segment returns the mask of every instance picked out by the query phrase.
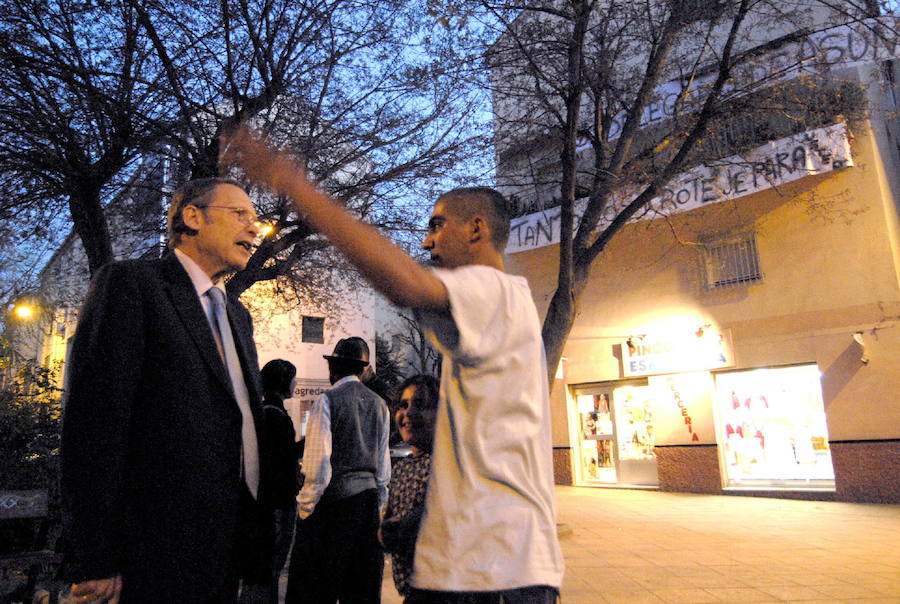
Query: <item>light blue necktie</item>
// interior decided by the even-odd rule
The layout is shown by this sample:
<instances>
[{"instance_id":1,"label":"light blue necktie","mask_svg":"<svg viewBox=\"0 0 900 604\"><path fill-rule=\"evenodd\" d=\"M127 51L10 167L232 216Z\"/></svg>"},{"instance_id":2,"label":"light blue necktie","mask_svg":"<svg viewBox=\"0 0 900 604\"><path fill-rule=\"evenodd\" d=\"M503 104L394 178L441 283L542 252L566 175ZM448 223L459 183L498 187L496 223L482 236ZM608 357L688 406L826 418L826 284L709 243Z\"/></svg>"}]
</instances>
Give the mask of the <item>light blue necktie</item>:
<instances>
[{"instance_id":1,"label":"light blue necktie","mask_svg":"<svg viewBox=\"0 0 900 604\"><path fill-rule=\"evenodd\" d=\"M250 408L249 397L240 362L227 316L224 294L220 288L213 286L206 293L212 303L213 317L213 327L218 333L225 364L242 417L242 457L245 482L252 495L257 496L259 480L259 464L257 439L253 416Z\"/></svg>"}]
</instances>

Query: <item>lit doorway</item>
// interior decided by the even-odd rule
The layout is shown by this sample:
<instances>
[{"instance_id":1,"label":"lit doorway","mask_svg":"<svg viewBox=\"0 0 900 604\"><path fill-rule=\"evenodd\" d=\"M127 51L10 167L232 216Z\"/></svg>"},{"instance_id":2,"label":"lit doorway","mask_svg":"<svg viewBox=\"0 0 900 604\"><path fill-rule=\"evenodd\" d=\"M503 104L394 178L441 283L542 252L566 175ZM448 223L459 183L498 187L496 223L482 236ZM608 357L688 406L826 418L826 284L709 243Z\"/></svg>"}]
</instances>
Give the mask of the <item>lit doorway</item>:
<instances>
[{"instance_id":1,"label":"lit doorway","mask_svg":"<svg viewBox=\"0 0 900 604\"><path fill-rule=\"evenodd\" d=\"M582 386L574 388L575 412L570 415L574 420L572 428L578 444L576 455L576 483L583 485L598 485L611 484L653 486L658 485L658 475L654 444L652 390L644 379Z\"/></svg>"}]
</instances>

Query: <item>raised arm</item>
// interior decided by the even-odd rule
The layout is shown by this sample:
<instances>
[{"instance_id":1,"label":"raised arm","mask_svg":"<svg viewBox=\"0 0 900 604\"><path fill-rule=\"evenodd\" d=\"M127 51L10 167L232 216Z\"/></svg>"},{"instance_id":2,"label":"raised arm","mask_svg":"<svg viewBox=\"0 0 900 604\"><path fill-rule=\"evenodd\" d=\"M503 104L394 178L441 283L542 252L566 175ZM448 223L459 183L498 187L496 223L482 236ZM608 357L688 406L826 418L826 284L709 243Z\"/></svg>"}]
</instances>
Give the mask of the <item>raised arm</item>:
<instances>
[{"instance_id":1,"label":"raised arm","mask_svg":"<svg viewBox=\"0 0 900 604\"><path fill-rule=\"evenodd\" d=\"M375 288L397 305L416 309L445 310L449 305L448 294L443 284L429 271L417 263L400 248L371 226L357 219L326 194L317 189L306 177L305 170L287 154L270 148L260 139L243 127L223 139L221 163L239 165L250 178L292 199L300 213L321 232L350 260Z\"/></svg>"}]
</instances>

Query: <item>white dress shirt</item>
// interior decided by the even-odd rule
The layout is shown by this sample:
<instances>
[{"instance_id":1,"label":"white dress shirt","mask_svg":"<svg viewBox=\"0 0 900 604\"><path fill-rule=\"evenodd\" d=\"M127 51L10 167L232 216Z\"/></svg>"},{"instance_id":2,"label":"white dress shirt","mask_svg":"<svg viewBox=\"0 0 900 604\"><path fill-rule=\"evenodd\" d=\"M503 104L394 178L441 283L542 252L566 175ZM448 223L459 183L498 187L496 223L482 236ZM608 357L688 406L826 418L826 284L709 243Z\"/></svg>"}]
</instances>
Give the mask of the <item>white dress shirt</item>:
<instances>
[{"instance_id":1,"label":"white dress shirt","mask_svg":"<svg viewBox=\"0 0 900 604\"><path fill-rule=\"evenodd\" d=\"M326 390L314 403L309 413L302 466L305 477L304 485L298 496L298 514L301 519L309 517L331 481L332 473L331 463L332 443L331 420L331 404ZM379 500L382 504L387 501L388 485L390 478L390 458L388 446L388 436L389 430L385 430L378 449L385 454L377 459L375 478ZM342 378L333 384L332 389L350 381L360 381L356 375L350 375Z\"/></svg>"},{"instance_id":2,"label":"white dress shirt","mask_svg":"<svg viewBox=\"0 0 900 604\"><path fill-rule=\"evenodd\" d=\"M217 287L226 293L222 279L214 283L198 264L189 256L175 247L174 251L175 255L187 273L191 280L208 320L211 324L213 320L212 311L212 303L206 293L211 287Z\"/></svg>"},{"instance_id":3,"label":"white dress shirt","mask_svg":"<svg viewBox=\"0 0 900 604\"><path fill-rule=\"evenodd\" d=\"M244 470L250 491L255 498L257 494L259 472L258 445L254 426L245 431L245 426L253 423L252 413L249 406L249 401L243 369L239 366L229 370L219 329L212 327L215 323L213 304L208 294L209 289L218 288L227 304L227 294L222 280L213 283L204 270L187 254L176 248L174 253L191 280L211 328L212 335L227 372L237 371L238 375L234 377L238 382L232 382L234 393L244 421L249 423L242 426L242 464L246 464Z\"/></svg>"}]
</instances>

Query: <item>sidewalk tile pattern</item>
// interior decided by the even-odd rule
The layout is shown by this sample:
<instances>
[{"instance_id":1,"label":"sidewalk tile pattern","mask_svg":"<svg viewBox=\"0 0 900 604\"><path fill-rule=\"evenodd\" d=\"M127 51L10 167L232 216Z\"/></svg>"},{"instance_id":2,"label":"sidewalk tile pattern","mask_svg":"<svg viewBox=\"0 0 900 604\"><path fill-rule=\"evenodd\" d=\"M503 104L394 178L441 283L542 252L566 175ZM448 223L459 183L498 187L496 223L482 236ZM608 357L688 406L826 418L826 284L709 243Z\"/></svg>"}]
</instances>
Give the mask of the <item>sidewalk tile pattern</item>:
<instances>
[{"instance_id":1,"label":"sidewalk tile pattern","mask_svg":"<svg viewBox=\"0 0 900 604\"><path fill-rule=\"evenodd\" d=\"M900 603L900 505L863 504L661 492L642 490L557 487L557 510L566 569L561 604L701 603L712 602L774 602L848 604ZM388 567L383 588L383 604L399 604L402 600L394 589Z\"/></svg>"}]
</instances>

